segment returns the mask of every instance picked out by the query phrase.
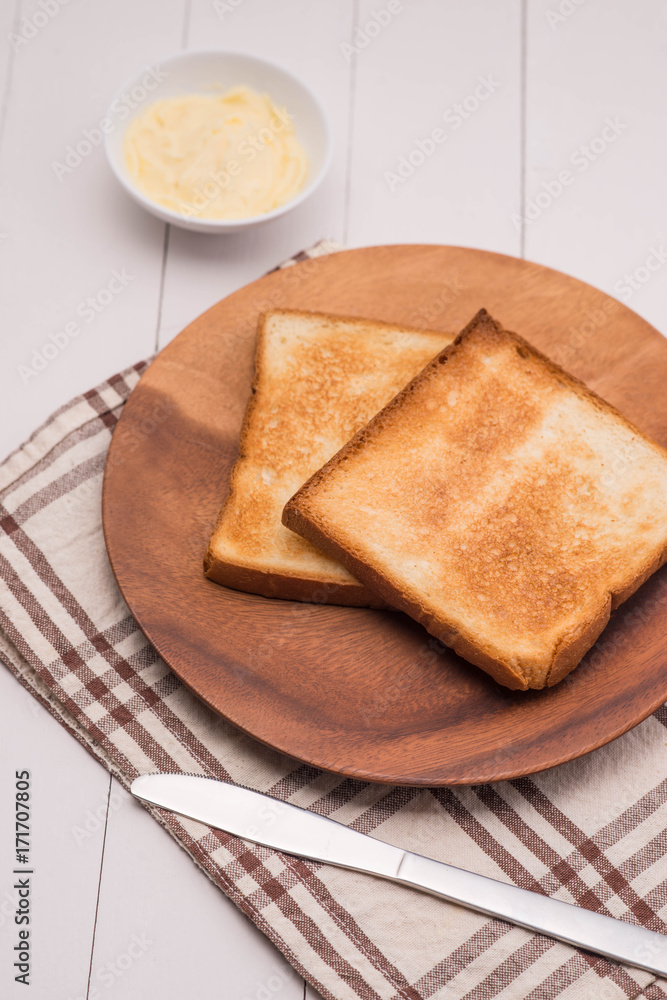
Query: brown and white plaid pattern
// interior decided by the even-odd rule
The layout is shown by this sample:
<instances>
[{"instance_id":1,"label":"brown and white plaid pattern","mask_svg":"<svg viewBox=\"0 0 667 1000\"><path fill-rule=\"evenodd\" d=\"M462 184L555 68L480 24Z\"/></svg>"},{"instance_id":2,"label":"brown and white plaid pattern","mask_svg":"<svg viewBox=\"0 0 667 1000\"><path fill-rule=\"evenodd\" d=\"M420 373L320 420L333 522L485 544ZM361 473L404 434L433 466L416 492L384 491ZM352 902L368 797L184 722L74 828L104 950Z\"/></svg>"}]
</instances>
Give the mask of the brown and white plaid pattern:
<instances>
[{"instance_id":1,"label":"brown and white plaid pattern","mask_svg":"<svg viewBox=\"0 0 667 1000\"><path fill-rule=\"evenodd\" d=\"M100 518L100 494L104 462L113 428L144 367L143 362L64 406L0 467L0 654L13 673L124 785L145 772L195 772L246 785L314 810L397 845L667 933L667 712L664 708L613 744L584 758L532 778L462 789L416 789L370 785L303 767L253 742L208 710L178 681L139 631L116 586L107 561ZM667 982L387 882L288 857L154 809L154 814L212 879L271 938L296 969L326 997L342 1000L395 1000L599 998L667 998ZM325 252L321 246L299 257Z\"/></svg>"}]
</instances>

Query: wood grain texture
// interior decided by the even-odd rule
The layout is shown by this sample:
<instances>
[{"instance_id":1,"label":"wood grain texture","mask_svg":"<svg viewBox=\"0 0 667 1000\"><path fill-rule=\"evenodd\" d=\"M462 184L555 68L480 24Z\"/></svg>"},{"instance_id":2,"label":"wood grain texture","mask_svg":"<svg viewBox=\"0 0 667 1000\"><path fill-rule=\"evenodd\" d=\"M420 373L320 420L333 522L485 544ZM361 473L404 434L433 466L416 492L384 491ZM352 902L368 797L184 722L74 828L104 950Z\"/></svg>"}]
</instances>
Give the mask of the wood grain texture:
<instances>
[{"instance_id":1,"label":"wood grain texture","mask_svg":"<svg viewBox=\"0 0 667 1000\"><path fill-rule=\"evenodd\" d=\"M556 688L528 693L508 691L433 640L419 625L398 613L270 600L225 589L204 578L201 563L233 461L251 380L255 328L259 312L270 307L313 309L447 330L462 328L481 306L598 391L643 430L667 445L667 343L648 323L606 295L567 276L524 261L475 250L433 246L397 246L348 251L271 274L223 300L189 326L151 365L126 407L114 435L106 470L103 506L108 552L121 590L140 626L178 676L210 706L259 740L303 761L357 778L401 784L431 785L480 783L535 772L589 752L637 724L667 698L667 574L661 570L618 610L582 664Z\"/></svg>"}]
</instances>

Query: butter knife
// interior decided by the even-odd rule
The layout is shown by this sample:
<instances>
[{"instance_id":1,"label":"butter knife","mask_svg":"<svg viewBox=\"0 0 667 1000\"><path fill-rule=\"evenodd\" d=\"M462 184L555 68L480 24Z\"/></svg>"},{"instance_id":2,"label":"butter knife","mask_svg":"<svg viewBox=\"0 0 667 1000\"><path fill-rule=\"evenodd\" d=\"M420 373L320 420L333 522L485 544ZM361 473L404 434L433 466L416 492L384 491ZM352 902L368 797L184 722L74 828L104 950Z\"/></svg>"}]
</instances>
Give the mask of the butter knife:
<instances>
[{"instance_id":1,"label":"butter knife","mask_svg":"<svg viewBox=\"0 0 667 1000\"><path fill-rule=\"evenodd\" d=\"M331 819L249 789L208 778L182 774L151 774L137 777L130 790L140 800L279 851L381 877L616 960L661 975L667 975L667 936L564 902L404 850L347 827Z\"/></svg>"}]
</instances>

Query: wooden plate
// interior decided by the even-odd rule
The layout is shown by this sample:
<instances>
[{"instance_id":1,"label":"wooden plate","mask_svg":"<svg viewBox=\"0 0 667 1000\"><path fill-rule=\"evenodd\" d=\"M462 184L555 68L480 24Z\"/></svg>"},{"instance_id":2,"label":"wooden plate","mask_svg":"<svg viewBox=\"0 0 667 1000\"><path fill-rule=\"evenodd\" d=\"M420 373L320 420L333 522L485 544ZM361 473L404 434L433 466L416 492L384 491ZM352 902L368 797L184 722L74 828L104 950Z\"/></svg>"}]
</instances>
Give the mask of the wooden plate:
<instances>
[{"instance_id":1,"label":"wooden plate","mask_svg":"<svg viewBox=\"0 0 667 1000\"><path fill-rule=\"evenodd\" d=\"M402 614L273 600L228 590L204 578L201 567L207 539L224 496L250 386L255 328L259 312L275 306L322 310L458 332L481 306L583 379L663 445L667 442L667 341L636 314L604 294L568 276L516 259L475 250L434 246L394 246L347 251L272 273L220 302L184 330L154 361L129 400L114 434L105 476L104 521L109 556L121 591L144 633L179 677L213 709L262 742L310 764L360 779L402 784L429 785L479 783L528 774L577 757L608 742L644 719L667 699L667 574L659 572L616 612L598 643L573 674L553 690L511 693L431 639L424 630Z\"/></svg>"}]
</instances>

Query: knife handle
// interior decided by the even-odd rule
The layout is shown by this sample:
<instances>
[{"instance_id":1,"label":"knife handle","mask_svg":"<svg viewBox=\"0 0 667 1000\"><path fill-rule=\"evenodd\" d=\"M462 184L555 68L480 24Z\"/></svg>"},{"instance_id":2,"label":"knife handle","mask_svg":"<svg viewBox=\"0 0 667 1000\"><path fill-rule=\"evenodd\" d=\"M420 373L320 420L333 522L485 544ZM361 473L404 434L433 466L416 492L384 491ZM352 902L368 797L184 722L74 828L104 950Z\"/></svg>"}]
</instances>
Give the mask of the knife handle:
<instances>
[{"instance_id":1,"label":"knife handle","mask_svg":"<svg viewBox=\"0 0 667 1000\"><path fill-rule=\"evenodd\" d=\"M512 923L616 960L661 975L667 974L667 937L644 928L515 886L473 873L406 851L395 876L396 881L491 916L507 920Z\"/></svg>"}]
</instances>

